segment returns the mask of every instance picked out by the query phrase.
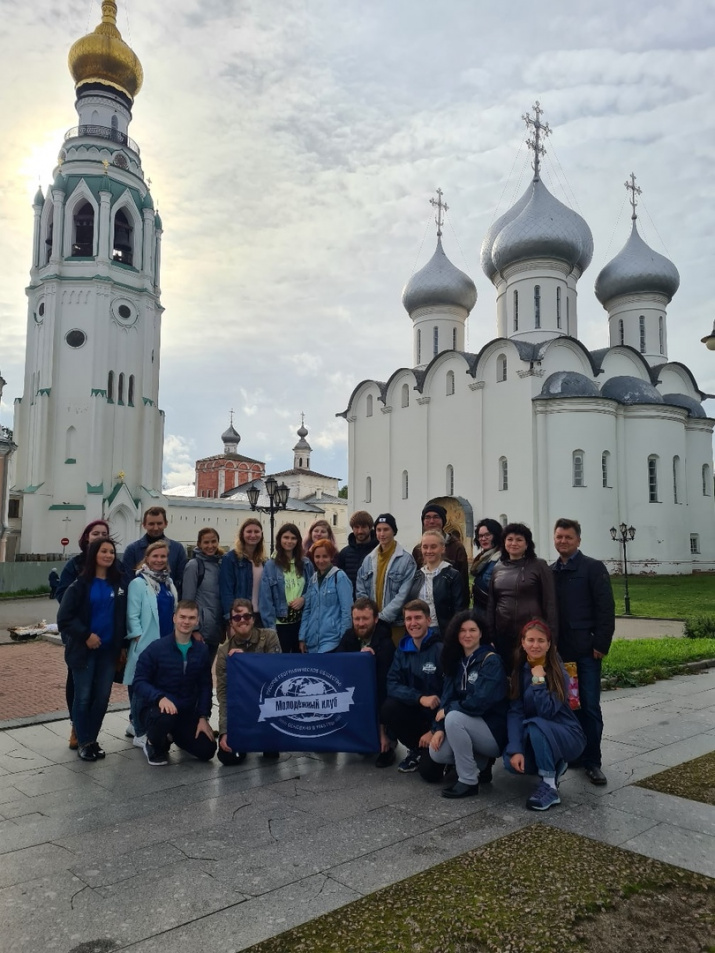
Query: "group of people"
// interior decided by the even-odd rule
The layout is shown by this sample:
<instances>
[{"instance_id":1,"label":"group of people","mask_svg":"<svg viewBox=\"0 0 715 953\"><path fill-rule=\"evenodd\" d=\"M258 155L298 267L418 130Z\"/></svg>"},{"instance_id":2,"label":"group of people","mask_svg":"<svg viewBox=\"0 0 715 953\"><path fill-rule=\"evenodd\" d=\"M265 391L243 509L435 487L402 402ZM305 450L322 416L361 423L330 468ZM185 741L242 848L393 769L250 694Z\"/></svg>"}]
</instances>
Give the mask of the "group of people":
<instances>
[{"instance_id":1,"label":"group of people","mask_svg":"<svg viewBox=\"0 0 715 953\"><path fill-rule=\"evenodd\" d=\"M581 528L576 520L558 519L553 533L557 560L551 565L536 556L531 530L523 524L481 519L475 530L476 555L471 564L457 534L446 532L448 514L440 504L428 503L422 511L422 537L410 554L397 540L397 523L391 514L353 513L348 544L339 551L328 521L317 520L304 538L292 522L279 527L273 553L267 553L261 523L252 517L241 523L233 549L222 555L217 530L203 527L190 560L181 545L165 538L166 514L159 506L145 511L143 537L128 546L120 562L106 521L91 522L80 537L80 554L66 564L57 587L58 621L68 667L67 699L72 721L70 744L84 761L104 758L98 737L114 680L129 686L130 723L127 729L152 765L166 764L171 743L206 761L216 755L225 766L243 763L248 753L230 748L227 739L226 660L235 653L373 653L381 746L374 764L382 769L396 763L398 742L408 750L397 767L403 773L417 771L427 781L449 780L442 793L447 798L471 797L492 780L492 766L501 755L507 772L538 775L540 781L526 803L530 809L545 810L559 802L559 781L567 766L583 766L591 783L606 784L601 765L600 667L614 634L615 612L606 566L580 552ZM572 710L565 662L575 663L581 708ZM219 729L215 734L209 723L214 688L219 701ZM280 757L277 751L264 751L266 760Z\"/></svg>"}]
</instances>

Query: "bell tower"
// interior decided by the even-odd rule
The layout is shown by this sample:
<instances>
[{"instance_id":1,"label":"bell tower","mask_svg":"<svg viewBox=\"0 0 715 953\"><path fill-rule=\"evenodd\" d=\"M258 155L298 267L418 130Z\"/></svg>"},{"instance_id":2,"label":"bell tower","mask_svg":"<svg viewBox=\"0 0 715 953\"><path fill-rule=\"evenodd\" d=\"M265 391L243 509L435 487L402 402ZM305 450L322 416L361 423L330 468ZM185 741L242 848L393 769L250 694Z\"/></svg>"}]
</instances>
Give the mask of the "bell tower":
<instances>
[{"instance_id":1,"label":"bell tower","mask_svg":"<svg viewBox=\"0 0 715 953\"><path fill-rule=\"evenodd\" d=\"M33 204L34 230L28 299L26 362L23 395L16 400L14 434L18 448L14 491L22 496L21 553L58 552L60 538L66 535L74 542L87 522L101 517L109 520L120 547L138 534L142 510L161 493L163 414L158 408L161 321L160 284L161 221L144 177L139 146L128 134L134 100L144 80L141 64L116 27L117 7L115 0L103 0L101 21L94 31L76 41L69 52L69 69L75 83L78 124L64 135L52 184L44 195L39 189Z\"/></svg>"}]
</instances>

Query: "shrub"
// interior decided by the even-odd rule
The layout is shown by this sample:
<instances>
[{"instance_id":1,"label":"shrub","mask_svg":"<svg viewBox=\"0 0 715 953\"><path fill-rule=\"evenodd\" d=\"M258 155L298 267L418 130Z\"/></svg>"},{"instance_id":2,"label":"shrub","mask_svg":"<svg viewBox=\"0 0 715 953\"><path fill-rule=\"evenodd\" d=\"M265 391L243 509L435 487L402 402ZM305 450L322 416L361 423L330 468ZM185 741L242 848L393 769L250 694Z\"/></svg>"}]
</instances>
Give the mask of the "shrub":
<instances>
[{"instance_id":1,"label":"shrub","mask_svg":"<svg viewBox=\"0 0 715 953\"><path fill-rule=\"evenodd\" d=\"M686 621L684 629L685 636L688 638L715 638L715 616L711 615L700 615Z\"/></svg>"}]
</instances>

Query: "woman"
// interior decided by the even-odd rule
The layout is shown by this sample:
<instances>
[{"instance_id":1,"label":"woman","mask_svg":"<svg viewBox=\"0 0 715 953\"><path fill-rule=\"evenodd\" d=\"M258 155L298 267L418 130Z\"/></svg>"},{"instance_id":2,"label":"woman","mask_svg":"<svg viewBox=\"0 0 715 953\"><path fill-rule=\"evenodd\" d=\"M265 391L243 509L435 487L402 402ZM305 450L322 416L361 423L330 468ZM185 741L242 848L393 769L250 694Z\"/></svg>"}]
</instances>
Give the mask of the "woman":
<instances>
[{"instance_id":1,"label":"woman","mask_svg":"<svg viewBox=\"0 0 715 953\"><path fill-rule=\"evenodd\" d=\"M536 557L532 534L526 524L512 523L504 527L501 548L501 558L494 568L490 584L487 612L488 625L496 650L501 656L507 675L511 674L520 631L527 620L535 617L544 618L556 638L557 634L557 611L553 573L545 561Z\"/></svg>"},{"instance_id":2,"label":"woman","mask_svg":"<svg viewBox=\"0 0 715 953\"><path fill-rule=\"evenodd\" d=\"M560 802L558 787L560 778L566 770L569 761L578 760L587 740L568 702L569 678L558 654L548 625L540 619L532 619L523 628L511 679L510 704L507 721L508 742L504 757L505 768L513 773L540 775L542 780L526 802L527 809L543 811Z\"/></svg>"},{"instance_id":3,"label":"woman","mask_svg":"<svg viewBox=\"0 0 715 953\"><path fill-rule=\"evenodd\" d=\"M338 565L338 552L337 543L332 528L327 520L323 519L318 519L310 526L307 534L303 540L303 552L312 560L311 552L313 544L322 539L329 540L335 548L335 555L333 559L333 565Z\"/></svg>"},{"instance_id":4,"label":"woman","mask_svg":"<svg viewBox=\"0 0 715 953\"><path fill-rule=\"evenodd\" d=\"M501 557L502 527L496 520L485 518L478 523L475 532L475 540L478 550L470 569L470 573L473 577L472 592L474 606L485 618L488 603L489 587L491 578L495 567Z\"/></svg>"},{"instance_id":5,"label":"woman","mask_svg":"<svg viewBox=\"0 0 715 953\"><path fill-rule=\"evenodd\" d=\"M246 758L246 751L235 751L229 747L227 739L227 725L228 713L226 693L226 661L228 656L238 653L280 653L281 649L277 634L274 630L256 627L252 604L249 599L236 599L231 608L228 638L219 648L216 660L216 691L219 703L219 740L217 756L220 762L226 766L240 765ZM278 752L263 752L264 759L275 760L280 756Z\"/></svg>"},{"instance_id":6,"label":"woman","mask_svg":"<svg viewBox=\"0 0 715 953\"><path fill-rule=\"evenodd\" d=\"M299 647L302 652L323 653L335 651L343 635L351 626L351 609L353 601L352 585L347 575L332 564L337 552L336 548L329 539L320 539L312 545L309 555L316 569L307 587L299 635Z\"/></svg>"},{"instance_id":7,"label":"woman","mask_svg":"<svg viewBox=\"0 0 715 953\"><path fill-rule=\"evenodd\" d=\"M71 670L74 686L74 700L71 715L78 742L78 755L82 760L93 762L106 757L97 740L108 705L118 658L122 651L126 634L126 593L116 554L115 543L109 539L97 539L88 546L81 575L66 591L58 612L57 623L65 645L65 659Z\"/></svg>"},{"instance_id":8,"label":"woman","mask_svg":"<svg viewBox=\"0 0 715 953\"><path fill-rule=\"evenodd\" d=\"M235 598L246 598L251 600L256 614L256 626L261 627L261 622L258 613L260 583L266 558L264 550L264 538L262 525L256 517L249 517L241 524L236 539L234 549L225 555L221 561L219 581L221 603L224 619L228 621Z\"/></svg>"},{"instance_id":9,"label":"woman","mask_svg":"<svg viewBox=\"0 0 715 953\"><path fill-rule=\"evenodd\" d=\"M192 559L188 561L184 571L182 589L182 599L196 601L199 608L199 631L209 651L210 663L212 667L219 646L225 637L225 630L219 590L219 580L221 557L219 550L219 536L217 531L209 527L200 529Z\"/></svg>"},{"instance_id":10,"label":"woman","mask_svg":"<svg viewBox=\"0 0 715 953\"><path fill-rule=\"evenodd\" d=\"M129 585L127 605L127 636L129 647L123 682L128 688L130 703L130 719L134 734L134 746L143 747L146 741L146 730L141 714L143 704L132 688L137 660L142 651L150 644L161 637L171 635L174 630L173 618L178 596L168 568L169 545L167 540L158 540L147 547L144 562Z\"/></svg>"},{"instance_id":11,"label":"woman","mask_svg":"<svg viewBox=\"0 0 715 953\"><path fill-rule=\"evenodd\" d=\"M311 562L303 556L300 532L295 524L287 523L280 527L277 535L274 557L266 562L261 579L259 594L259 609L263 627L276 629L283 653L299 653L299 634L302 611L305 601L304 592L314 570Z\"/></svg>"},{"instance_id":12,"label":"woman","mask_svg":"<svg viewBox=\"0 0 715 953\"><path fill-rule=\"evenodd\" d=\"M480 779L491 780L491 765L504 749L507 739L508 682L501 660L490 644L482 644L482 635L474 612L464 611L454 617L446 630L442 660L445 676L440 708L437 713L429 750L431 761L441 765L456 764L457 782L442 792L443 797L453 799L478 795Z\"/></svg>"},{"instance_id":13,"label":"woman","mask_svg":"<svg viewBox=\"0 0 715 953\"><path fill-rule=\"evenodd\" d=\"M445 549L445 536L440 530L430 529L423 533L420 546L422 561L421 567L416 568L407 600L422 599L430 606L430 627L444 633L451 618L464 607L462 584L460 573L444 559Z\"/></svg>"},{"instance_id":14,"label":"woman","mask_svg":"<svg viewBox=\"0 0 715 953\"><path fill-rule=\"evenodd\" d=\"M69 586L79 577L83 568L89 545L96 540L109 538L109 524L103 520L96 520L89 523L84 529L79 539L80 553L68 561L63 568L54 596L60 604ZM68 666L66 682L66 698L68 711L71 715L74 699L74 689L71 670ZM74 726L71 725L69 744L70 750L77 750L78 745ZM121 564L118 568L121 572Z\"/></svg>"}]
</instances>

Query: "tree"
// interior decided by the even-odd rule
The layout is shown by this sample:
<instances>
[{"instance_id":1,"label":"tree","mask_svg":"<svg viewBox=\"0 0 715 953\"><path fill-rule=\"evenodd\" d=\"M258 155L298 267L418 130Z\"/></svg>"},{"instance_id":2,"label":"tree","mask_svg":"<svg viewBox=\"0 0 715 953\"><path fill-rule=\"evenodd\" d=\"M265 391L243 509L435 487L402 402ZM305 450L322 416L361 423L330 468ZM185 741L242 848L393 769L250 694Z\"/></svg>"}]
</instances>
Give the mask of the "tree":
<instances>
[{"instance_id":1,"label":"tree","mask_svg":"<svg viewBox=\"0 0 715 953\"><path fill-rule=\"evenodd\" d=\"M338 492L338 497L342 499L348 499L348 485L346 484L340 488Z\"/></svg>"}]
</instances>

